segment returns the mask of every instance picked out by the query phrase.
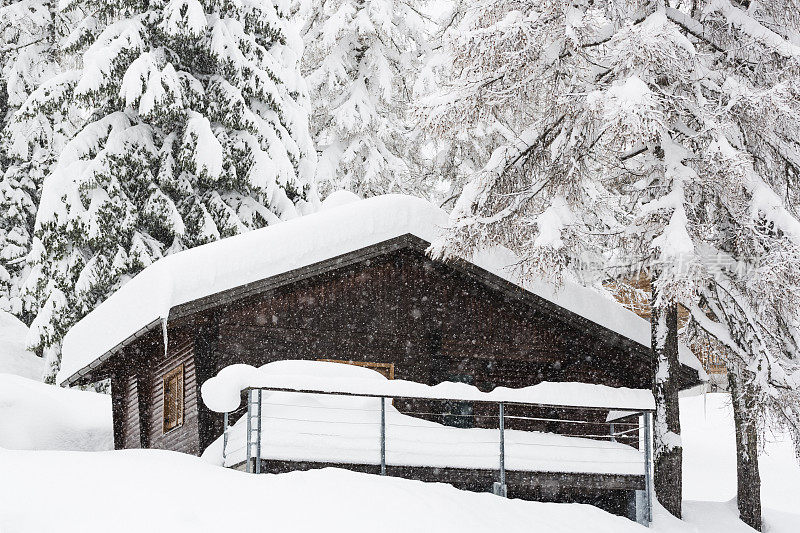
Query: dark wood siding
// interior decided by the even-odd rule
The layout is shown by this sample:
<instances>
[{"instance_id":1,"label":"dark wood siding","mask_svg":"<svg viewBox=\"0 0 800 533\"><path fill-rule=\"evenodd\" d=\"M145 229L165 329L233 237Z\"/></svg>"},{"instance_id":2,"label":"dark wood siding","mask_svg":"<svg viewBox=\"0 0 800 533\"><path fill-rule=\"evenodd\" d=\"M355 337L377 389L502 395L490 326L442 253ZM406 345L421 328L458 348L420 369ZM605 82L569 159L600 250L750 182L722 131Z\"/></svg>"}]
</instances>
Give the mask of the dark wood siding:
<instances>
[{"instance_id":1,"label":"dark wood siding","mask_svg":"<svg viewBox=\"0 0 800 533\"><path fill-rule=\"evenodd\" d=\"M155 356L151 364L147 389L151 414L147 426L147 435L149 447L179 451L196 455L200 453L198 435L197 389L195 375L194 346L194 331L185 329L169 333L167 356L163 355L163 345L160 356ZM183 425L164 433L163 377L180 364L184 365L184 414Z\"/></svg>"},{"instance_id":2,"label":"dark wood siding","mask_svg":"<svg viewBox=\"0 0 800 533\"><path fill-rule=\"evenodd\" d=\"M125 415L125 427L124 438L125 448L137 448L143 446L142 436L140 404L139 381L136 375L127 375L124 383L126 392Z\"/></svg>"},{"instance_id":3,"label":"dark wood siding","mask_svg":"<svg viewBox=\"0 0 800 533\"><path fill-rule=\"evenodd\" d=\"M128 448L125 441L125 437L127 414L126 409L128 394L125 384L125 377L119 372L112 380L112 388L111 392L112 402L113 429L114 449L121 449Z\"/></svg>"},{"instance_id":4,"label":"dark wood siding","mask_svg":"<svg viewBox=\"0 0 800 533\"><path fill-rule=\"evenodd\" d=\"M506 300L501 293L415 253L407 251L331 273L230 304L220 313L216 358L219 367L234 363L262 364L277 359L312 359L323 358L395 363L396 378L431 383L440 382L452 374L469 374L474 384L485 390L501 385L517 387L544 381L583 381L617 386L648 387L650 378L646 362L632 358L622 349L564 323L521 302Z\"/></svg>"},{"instance_id":5,"label":"dark wood siding","mask_svg":"<svg viewBox=\"0 0 800 533\"><path fill-rule=\"evenodd\" d=\"M146 440L142 428L142 421L147 411L147 398L140 393L140 378L138 374L139 356L138 346L135 350L131 350L114 369L112 377L112 402L115 436L115 449L125 449L146 447Z\"/></svg>"},{"instance_id":6,"label":"dark wood siding","mask_svg":"<svg viewBox=\"0 0 800 533\"><path fill-rule=\"evenodd\" d=\"M195 367L195 384L198 406L199 447L201 452L223 432L222 416L207 409L202 404L202 399L200 393L200 386L208 379L214 376L218 370L216 358L219 334L217 314L211 313L207 320L203 320L194 324L196 329L194 355Z\"/></svg>"}]
</instances>

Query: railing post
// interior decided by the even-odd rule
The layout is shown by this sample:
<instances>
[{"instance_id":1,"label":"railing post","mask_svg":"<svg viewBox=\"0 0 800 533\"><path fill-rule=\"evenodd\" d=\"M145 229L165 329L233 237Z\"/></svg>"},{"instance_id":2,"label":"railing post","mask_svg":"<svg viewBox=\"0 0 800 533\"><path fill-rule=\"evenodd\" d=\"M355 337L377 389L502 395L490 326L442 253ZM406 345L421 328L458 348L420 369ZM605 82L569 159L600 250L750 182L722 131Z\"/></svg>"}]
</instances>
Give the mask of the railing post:
<instances>
[{"instance_id":1,"label":"railing post","mask_svg":"<svg viewBox=\"0 0 800 533\"><path fill-rule=\"evenodd\" d=\"M507 497L505 462L505 447L504 424L504 402L499 402L499 420L500 442L500 493L503 497Z\"/></svg>"},{"instance_id":2,"label":"railing post","mask_svg":"<svg viewBox=\"0 0 800 533\"><path fill-rule=\"evenodd\" d=\"M256 447L256 455L255 474L261 474L261 452L262 430L262 390L258 388L257 395L257 424Z\"/></svg>"},{"instance_id":3,"label":"railing post","mask_svg":"<svg viewBox=\"0 0 800 533\"><path fill-rule=\"evenodd\" d=\"M229 419L229 413L225 412L223 416L223 451L222 449L223 466L226 466L227 454L228 435Z\"/></svg>"},{"instance_id":4,"label":"railing post","mask_svg":"<svg viewBox=\"0 0 800 533\"><path fill-rule=\"evenodd\" d=\"M247 395L247 410L246 414L247 420L246 455L246 473L252 473L252 464L251 460L252 456L252 397L253 390L248 388Z\"/></svg>"},{"instance_id":5,"label":"railing post","mask_svg":"<svg viewBox=\"0 0 800 533\"><path fill-rule=\"evenodd\" d=\"M644 429L644 451L645 473L645 516L648 526L652 521L652 496L653 486L651 469L652 467L652 446L651 441L652 413L648 411L643 413Z\"/></svg>"},{"instance_id":6,"label":"railing post","mask_svg":"<svg viewBox=\"0 0 800 533\"><path fill-rule=\"evenodd\" d=\"M380 400L381 410L380 446L381 473L382 477L386 475L386 433L385 410L385 398L381 396Z\"/></svg>"}]
</instances>

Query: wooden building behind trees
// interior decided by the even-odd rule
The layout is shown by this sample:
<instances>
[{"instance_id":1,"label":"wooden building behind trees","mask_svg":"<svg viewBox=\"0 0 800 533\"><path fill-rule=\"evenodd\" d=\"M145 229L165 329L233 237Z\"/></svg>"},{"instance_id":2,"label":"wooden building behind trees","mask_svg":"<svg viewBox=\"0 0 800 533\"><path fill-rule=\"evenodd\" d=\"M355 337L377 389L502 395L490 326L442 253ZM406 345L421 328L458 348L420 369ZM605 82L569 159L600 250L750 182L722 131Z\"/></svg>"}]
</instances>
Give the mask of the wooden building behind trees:
<instances>
[{"instance_id":1,"label":"wooden building behind trees","mask_svg":"<svg viewBox=\"0 0 800 533\"><path fill-rule=\"evenodd\" d=\"M223 368L238 362L258 366L274 361L295 359L344 361L373 368L389 377L433 385L445 381L466 382L484 391L500 386L517 388L542 382L581 382L642 389L651 388L653 369L649 347L641 341L649 338L649 324L608 298L585 288L567 287L563 290L586 297L582 301L542 289L530 290L480 261L432 259L426 251L443 214L423 200L404 197L377 197L226 240L243 242L239 250L219 248L223 261L207 268L219 268L215 279L224 279L226 266L243 259L229 255L285 242L284 226L294 225L293 237L335 231L330 225L339 218L362 217L373 238L368 243L354 225L340 243L312 261L303 259L287 269L259 277L259 258L253 258L251 282L198 288L170 308L167 322L157 318L139 327L119 328L117 345L105 350L90 337L105 320L126 320L126 302L140 302L149 296L129 284L87 317L68 335L65 347L66 367L61 376L67 385L111 379L115 448L158 448L198 455L222 433L222 416L203 406L199 386ZM508 489L519 497L594 503L626 515L635 489L643 487L641 476L551 475L526 477L529 486ZM172 256L174 270L191 278L222 242ZM684 388L701 383L698 361L687 360L681 372ZM458 479L445 479L464 488L487 490L479 475L460 474ZM620 317L635 324L646 336L627 334L608 324L619 324ZM371 216L396 220L376 234ZM140 287L166 287L146 272ZM607 410L581 413L588 420L606 420ZM423 469L415 476L432 481L441 479ZM556 418L566 416L555 409L541 414ZM533 429L569 431L552 425ZM476 406L462 405L464 413L475 412ZM589 310L603 320L591 320Z\"/></svg>"},{"instance_id":2,"label":"wooden building behind trees","mask_svg":"<svg viewBox=\"0 0 800 533\"><path fill-rule=\"evenodd\" d=\"M650 304L652 289L649 277L643 273L636 277L607 284L606 287L621 304L641 317L649 321L651 312ZM712 343L707 340L693 343L690 348L701 363L704 370L708 375L707 386L710 392L716 392L720 390L727 390L728 382L726 362L722 352L724 348L717 343ZM690 312L683 306L678 304L678 327L683 328L689 320Z\"/></svg>"}]
</instances>

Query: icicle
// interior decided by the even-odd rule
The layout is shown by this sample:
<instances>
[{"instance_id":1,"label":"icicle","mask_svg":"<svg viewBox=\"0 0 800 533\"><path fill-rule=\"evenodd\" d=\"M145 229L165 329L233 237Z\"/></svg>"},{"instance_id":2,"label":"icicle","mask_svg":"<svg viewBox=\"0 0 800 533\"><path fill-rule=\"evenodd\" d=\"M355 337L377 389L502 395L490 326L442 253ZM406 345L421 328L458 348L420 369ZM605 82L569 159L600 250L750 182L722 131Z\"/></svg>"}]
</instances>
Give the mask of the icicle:
<instances>
[{"instance_id":1,"label":"icicle","mask_svg":"<svg viewBox=\"0 0 800 533\"><path fill-rule=\"evenodd\" d=\"M162 318L162 335L164 347L164 354L166 357L168 350L168 335L167 318Z\"/></svg>"}]
</instances>

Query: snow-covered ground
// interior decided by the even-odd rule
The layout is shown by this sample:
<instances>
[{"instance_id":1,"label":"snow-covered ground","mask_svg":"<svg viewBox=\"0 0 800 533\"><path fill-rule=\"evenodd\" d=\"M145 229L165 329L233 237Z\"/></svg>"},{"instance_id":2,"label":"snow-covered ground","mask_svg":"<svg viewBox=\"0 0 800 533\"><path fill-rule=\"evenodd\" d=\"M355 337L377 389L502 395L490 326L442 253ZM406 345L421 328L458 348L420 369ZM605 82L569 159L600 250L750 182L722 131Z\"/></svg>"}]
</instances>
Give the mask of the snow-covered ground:
<instances>
[{"instance_id":1,"label":"snow-covered ground","mask_svg":"<svg viewBox=\"0 0 800 533\"><path fill-rule=\"evenodd\" d=\"M0 448L23 450L82 450L89 451L113 449L113 439L110 395L67 389L9 374L0 374ZM5 473L0 469L0 480ZM1 527L0 532L6 533Z\"/></svg>"},{"instance_id":2,"label":"snow-covered ground","mask_svg":"<svg viewBox=\"0 0 800 533\"><path fill-rule=\"evenodd\" d=\"M462 491L443 484L430 484L332 469L256 476L217 467L201 459L177 453L153 450L132 450L112 452L18 451L0 449L0 529L1 533L169 531L175 533L234 531L328 532L335 533L431 531L461 533L493 531L559 533L645 533L648 529L586 505L527 502ZM703 410L703 397L683 399L682 417L686 450L685 490L688 498L728 500L735 492L731 447L727 445L730 416L723 409L725 395L708 395L708 410ZM800 467L785 455L785 444L770 444L762 461L766 533L795 533L800 531L800 510L796 509L800 486ZM730 502L687 501L684 505L685 521L679 521L656 509L652 531L659 533L753 533L737 519L736 507ZM79 395L91 394L56 389L51 399L77 406ZM17 387L16 393L26 397L40 391ZM0 382L0 392L13 380ZM60 415L55 412L49 420L53 424ZM0 435L8 433L8 426L0 429Z\"/></svg>"},{"instance_id":3,"label":"snow-covered ground","mask_svg":"<svg viewBox=\"0 0 800 533\"><path fill-rule=\"evenodd\" d=\"M599 533L630 533L647 531L627 519L611 515L590 506L549 504L504 499L491 495L460 491L446 485L375 476L334 469L255 476L213 466L197 458L170 452L132 450L106 453L29 452L0 451L0 530L4 533L48 532L157 532L186 533L247 531L359 533L411 533L420 531L469 533L502 532L572 533L590 530Z\"/></svg>"},{"instance_id":4,"label":"snow-covered ground","mask_svg":"<svg viewBox=\"0 0 800 533\"><path fill-rule=\"evenodd\" d=\"M684 499L691 500L728 501L736 497L736 464L733 420L729 394L716 393L681 399L681 410L682 435L684 447ZM777 434L767 443L759 461L762 484L762 502L765 507L781 511L800 514L800 467L794 455L792 444L789 436ZM800 521L794 531L800 532Z\"/></svg>"},{"instance_id":5,"label":"snow-covered ground","mask_svg":"<svg viewBox=\"0 0 800 533\"><path fill-rule=\"evenodd\" d=\"M330 469L256 476L213 466L197 458L177 453L153 450L131 450L101 453L0 451L0 532L15 533L54 531L69 533L164 531L193 533L231 531L255 531L357 533L364 532L405 533L423 531L462 533L482 533L486 531L554 533L646 533L646 528L588 505L543 503L499 498L488 493L473 493L442 485ZM735 507L731 503L685 502L685 521L679 521L657 509L651 531L662 533L753 533L736 518ZM800 516L766 510L766 533L795 533L800 530ZM35 496L45 486L47 498Z\"/></svg>"},{"instance_id":6,"label":"snow-covered ground","mask_svg":"<svg viewBox=\"0 0 800 533\"><path fill-rule=\"evenodd\" d=\"M660 506L656 509L651 530L657 533L754 533L754 530L739 520L735 502L683 501L683 520L679 520L669 514ZM777 511L767 507L763 512L763 533L797 533L800 529L800 514Z\"/></svg>"},{"instance_id":7,"label":"snow-covered ground","mask_svg":"<svg viewBox=\"0 0 800 533\"><path fill-rule=\"evenodd\" d=\"M42 379L43 369L43 359L25 349L25 339L27 335L28 329L19 319L7 312L0 310L0 373L11 374L37 380Z\"/></svg>"},{"instance_id":8,"label":"snow-covered ground","mask_svg":"<svg viewBox=\"0 0 800 533\"><path fill-rule=\"evenodd\" d=\"M25 338L29 329L13 315L0 310L0 448L19 450L69 450L92 451L113 449L113 437L110 396L96 393L63 388L41 382L43 371L43 360L25 349ZM0 469L0 480L4 473ZM1 526L0 533L6 533Z\"/></svg>"}]
</instances>

